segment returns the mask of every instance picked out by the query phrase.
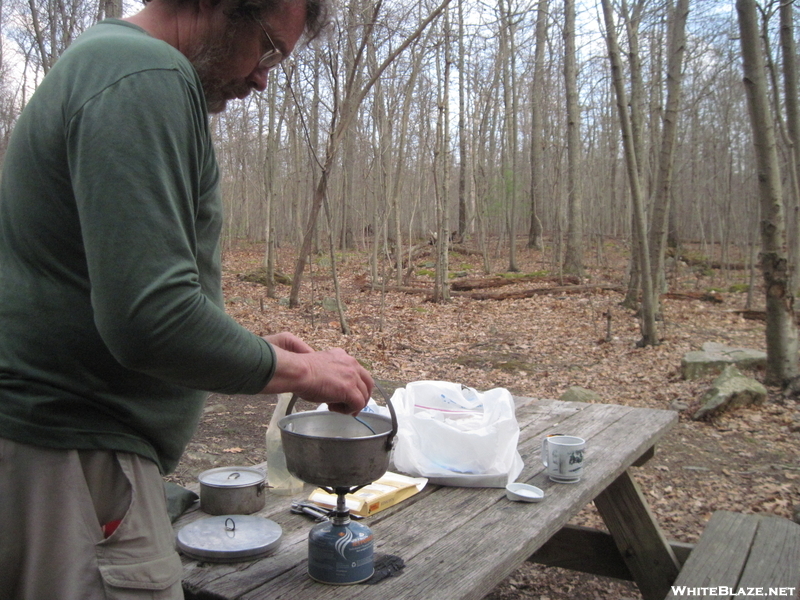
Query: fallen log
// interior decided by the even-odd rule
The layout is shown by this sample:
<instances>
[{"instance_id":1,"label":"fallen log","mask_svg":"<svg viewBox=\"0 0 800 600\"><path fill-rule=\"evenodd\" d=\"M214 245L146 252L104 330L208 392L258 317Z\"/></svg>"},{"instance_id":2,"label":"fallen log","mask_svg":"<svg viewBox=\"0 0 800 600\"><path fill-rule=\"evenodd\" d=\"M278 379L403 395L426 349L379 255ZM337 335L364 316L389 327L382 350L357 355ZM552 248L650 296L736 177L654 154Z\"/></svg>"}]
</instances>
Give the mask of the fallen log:
<instances>
[{"instance_id":1,"label":"fallen log","mask_svg":"<svg viewBox=\"0 0 800 600\"><path fill-rule=\"evenodd\" d=\"M380 284L373 286L368 283L365 283L360 286L361 291L376 291L397 292L409 294L419 294L432 295L434 290L429 286L405 286L389 285L381 286Z\"/></svg>"},{"instance_id":2,"label":"fallen log","mask_svg":"<svg viewBox=\"0 0 800 600\"><path fill-rule=\"evenodd\" d=\"M464 246L456 245L450 246L450 251L454 253L460 254L466 256L482 256L482 252L475 250L470 249Z\"/></svg>"},{"instance_id":3,"label":"fallen log","mask_svg":"<svg viewBox=\"0 0 800 600\"><path fill-rule=\"evenodd\" d=\"M766 311L762 310L741 310L736 310L732 312L739 315L745 319L752 320L756 320L766 322ZM800 326L800 313L796 313L795 316L796 323Z\"/></svg>"},{"instance_id":4,"label":"fallen log","mask_svg":"<svg viewBox=\"0 0 800 600\"><path fill-rule=\"evenodd\" d=\"M476 300L493 300L522 299L540 295L560 293L568 294L595 291L623 291L622 285L604 283L531 288L506 292L478 292L468 291L472 288L457 287L454 282L451 286L451 295L470 298ZM720 294L712 292L670 292L661 295L661 298L692 301L703 301L715 303L725 302ZM385 290L410 294L424 294L432 297L433 291L430 286L392 286L385 286ZM763 311L735 311L748 319L756 319L765 320ZM365 283L360 288L365 291L373 289L370 285ZM483 281L496 281L492 279ZM800 323L800 314L798 318Z\"/></svg>"},{"instance_id":5,"label":"fallen log","mask_svg":"<svg viewBox=\"0 0 800 600\"><path fill-rule=\"evenodd\" d=\"M669 292L661 295L662 298L677 300L698 300L720 304L725 302L720 294L712 292L685 292L681 293L673 292Z\"/></svg>"},{"instance_id":6,"label":"fallen log","mask_svg":"<svg viewBox=\"0 0 800 600\"><path fill-rule=\"evenodd\" d=\"M622 286L611 284L587 284L585 285L577 285L549 287L540 287L508 292L492 293L456 291L452 291L451 295L479 300L493 300L520 299L554 293L580 293L599 290L608 291L622 291ZM393 286L385 286L385 291L397 292L411 294L424 294L432 298L434 290L428 286L424 287L418 286ZM362 291L372 291L371 285L365 284L361 286Z\"/></svg>"},{"instance_id":7,"label":"fallen log","mask_svg":"<svg viewBox=\"0 0 800 600\"><path fill-rule=\"evenodd\" d=\"M682 255L677 258L688 266L697 267L710 268L716 270L736 270L741 271L746 270L750 267L744 263L723 263L717 260L710 260L702 258L694 258L686 255Z\"/></svg>"},{"instance_id":8,"label":"fallen log","mask_svg":"<svg viewBox=\"0 0 800 600\"><path fill-rule=\"evenodd\" d=\"M468 291L478 289L483 289L501 287L522 282L549 282L563 285L564 283L579 284L580 280L577 276L571 275L567 275L563 277L535 275L525 275L517 277L468 278L459 279L451 282L451 289L455 291Z\"/></svg>"},{"instance_id":9,"label":"fallen log","mask_svg":"<svg viewBox=\"0 0 800 600\"><path fill-rule=\"evenodd\" d=\"M472 292L472 293L463 292L458 294L477 300L495 300L518 299L529 298L538 295L544 295L556 293L570 294L575 293L580 293L592 291L622 291L623 287L618 284L592 284L550 287L532 288L524 290L495 293Z\"/></svg>"}]
</instances>

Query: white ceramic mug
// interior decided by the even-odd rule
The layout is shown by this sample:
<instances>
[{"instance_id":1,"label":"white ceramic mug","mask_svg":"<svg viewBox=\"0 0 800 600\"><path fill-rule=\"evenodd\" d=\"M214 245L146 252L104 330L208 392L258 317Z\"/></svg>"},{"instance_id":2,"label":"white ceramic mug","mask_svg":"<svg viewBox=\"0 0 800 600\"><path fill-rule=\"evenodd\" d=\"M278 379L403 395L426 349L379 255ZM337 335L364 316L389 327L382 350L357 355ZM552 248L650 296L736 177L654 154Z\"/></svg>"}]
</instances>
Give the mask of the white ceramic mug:
<instances>
[{"instance_id":1,"label":"white ceramic mug","mask_svg":"<svg viewBox=\"0 0 800 600\"><path fill-rule=\"evenodd\" d=\"M541 459L546 468L546 472L551 480L560 483L575 483L579 481L583 473L584 465L584 455L586 444L585 440L579 437L560 434L552 434L545 437L542 442Z\"/></svg>"}]
</instances>

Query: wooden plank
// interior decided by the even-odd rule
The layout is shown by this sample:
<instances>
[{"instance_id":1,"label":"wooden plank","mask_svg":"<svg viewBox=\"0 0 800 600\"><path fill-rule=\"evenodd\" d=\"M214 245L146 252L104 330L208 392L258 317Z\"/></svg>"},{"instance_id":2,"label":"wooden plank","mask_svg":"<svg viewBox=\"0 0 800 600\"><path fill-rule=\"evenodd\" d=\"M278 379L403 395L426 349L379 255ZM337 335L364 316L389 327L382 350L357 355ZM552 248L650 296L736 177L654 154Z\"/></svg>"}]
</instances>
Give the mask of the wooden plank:
<instances>
[{"instance_id":1,"label":"wooden plank","mask_svg":"<svg viewBox=\"0 0 800 600\"><path fill-rule=\"evenodd\" d=\"M568 524L547 541L544 545L531 556L528 561L544 565L569 569L597 575L632 581L633 577L610 534L596 529Z\"/></svg>"},{"instance_id":2,"label":"wooden plank","mask_svg":"<svg viewBox=\"0 0 800 600\"><path fill-rule=\"evenodd\" d=\"M633 577L611 535L607 532L591 528L568 524L553 536L527 560L535 563L574 570L601 576L633 581ZM667 541L680 564L684 564L695 545L671 541Z\"/></svg>"},{"instance_id":3,"label":"wooden plank","mask_svg":"<svg viewBox=\"0 0 800 600\"><path fill-rule=\"evenodd\" d=\"M555 498L539 505L512 503L507 500L503 489L438 488L434 495L423 499L412 506L403 503L376 515L377 521L369 522L381 551L401 556L407 564L404 574L395 580L382 582L379 586L356 586L340 591L323 587L325 598L440 598L447 600L458 598L481 598L517 566L564 523L551 521L546 517L529 518L544 507L556 511L564 522L577 510L570 507L570 499ZM526 465L519 481L534 479L535 484L546 489L550 486L566 488L572 493L582 490L579 486L560 486L546 480L539 457L540 441L544 434L565 427L590 437L631 412L630 407L535 401L521 405L516 413L522 429L519 447ZM294 573L253 592L247 598L268 598L267 590L277 596L288 594L294 599L317 599L322 591L317 587L306 585L307 576L295 578ZM535 544L529 551L519 550L527 544ZM581 507L591 500L590 496L580 502ZM411 588L407 583L410 576L415 580Z\"/></svg>"},{"instance_id":4,"label":"wooden plank","mask_svg":"<svg viewBox=\"0 0 800 600\"><path fill-rule=\"evenodd\" d=\"M684 588L697 588L698 593L691 596L694 600L720 600L718 593L720 587L736 588L742 571L750 553L750 549L758 527L758 520L743 514L721 511L717 511L712 516L694 550L690 555L666 598L670 600L681 600L687 598ZM712 589L716 592L710 595Z\"/></svg>"},{"instance_id":5,"label":"wooden plank","mask_svg":"<svg viewBox=\"0 0 800 600\"><path fill-rule=\"evenodd\" d=\"M759 524L750 553L737 587L746 589L753 588L762 588L768 597L778 598L780 594L777 590L793 588L794 598L800 597L800 525L780 517L747 515L751 519L758 519ZM776 590L773 594L770 589Z\"/></svg>"},{"instance_id":6,"label":"wooden plank","mask_svg":"<svg viewBox=\"0 0 800 600\"><path fill-rule=\"evenodd\" d=\"M691 553L695 549L696 545L691 543L680 542L669 539L669 543L678 561L682 568L686 563Z\"/></svg>"},{"instance_id":7,"label":"wooden plank","mask_svg":"<svg viewBox=\"0 0 800 600\"><path fill-rule=\"evenodd\" d=\"M519 448L526 465L519 479L545 489L546 500L538 504L509 503L501 489L445 488L429 485L423 492L366 520L375 535L376 551L401 556L407 565L403 574L375 585L327 586L311 581L306 574L307 534L313 523L303 517L289 514L289 499L269 498L264 512L284 527L284 538L276 554L263 560L233 565L185 565L192 597L244 599L291 598L295 600L362 599L375 600L417 598L450 600L482 598L646 451L677 419L673 412L608 405L594 405L521 399L517 412L521 430ZM585 480L575 485L556 484L547 480L538 455L542 436L556 431L578 434L590 441Z\"/></svg>"},{"instance_id":8,"label":"wooden plank","mask_svg":"<svg viewBox=\"0 0 800 600\"><path fill-rule=\"evenodd\" d=\"M370 524L382 551L400 555L407 563L405 574L375 586L356 586L341 590L321 589L308 584L303 578L281 577L245 596L246 598L291 597L295 600L327 598L355 598L384 599L420 598L449 600L482 598L529 556L586 504L649 448L653 441L674 423L675 413L604 405L585 405L584 409L549 428L580 435L588 439L593 450L587 454L587 473L582 482L574 485L555 484L547 480L538 458L541 435L524 436L519 450L527 459L521 480L530 482L545 490L546 500L539 504L508 503L502 490L442 488L406 512L407 519L390 518L376 525ZM530 423L526 427L534 427L542 433L549 430Z\"/></svg>"},{"instance_id":9,"label":"wooden plank","mask_svg":"<svg viewBox=\"0 0 800 600\"><path fill-rule=\"evenodd\" d=\"M305 518L295 515L288 515L289 500L283 500L283 509L275 509L275 504L281 502L280 498L268 495L266 508L257 514L276 520L284 529L284 536L279 551L273 559L235 565L206 565L198 570L189 562L185 571L184 586L188 597L196 597L201 592L214 594L221 598L236 598L264 585L268 581L280 575L286 586L305 586L308 579L306 574L307 544L308 529L314 524ZM525 433L521 438L526 439L557 426L578 413L587 405L579 403L567 403L550 400L535 400L531 398L517 398L517 418ZM425 500L430 494L447 492L435 486L430 485L419 494L370 518L368 524L375 533L379 552L384 536L398 535L401 541L409 536L409 523L402 520L393 525L393 515L400 511L413 515L420 512L429 513L425 505L418 511L414 505ZM438 511L430 513L434 521L447 521L451 511L460 512L465 519L471 514L468 509L458 510L458 503L447 500L440 500L434 504ZM435 541L436 522L425 527L434 531L434 539L419 535L421 549ZM411 553L406 550L394 554L400 554L407 560ZM303 528L297 536L296 526L298 522ZM305 492L306 498L313 487L307 485ZM459 492L469 497L470 491L465 489ZM501 490L494 490L494 495L505 493ZM389 521L389 525L384 530L382 523ZM263 592L255 590L256 598ZM471 490L477 494L485 490Z\"/></svg>"},{"instance_id":10,"label":"wooden plank","mask_svg":"<svg viewBox=\"0 0 800 600\"><path fill-rule=\"evenodd\" d=\"M632 466L639 467L643 466L650 460L654 457L655 453L655 446L650 447L638 460L634 462Z\"/></svg>"},{"instance_id":11,"label":"wooden plank","mask_svg":"<svg viewBox=\"0 0 800 600\"><path fill-rule=\"evenodd\" d=\"M670 590L670 586L675 580L680 569L678 561L653 516L641 491L635 482L626 471L622 475L595 498L595 504L614 539L645 600L661 600Z\"/></svg>"}]
</instances>

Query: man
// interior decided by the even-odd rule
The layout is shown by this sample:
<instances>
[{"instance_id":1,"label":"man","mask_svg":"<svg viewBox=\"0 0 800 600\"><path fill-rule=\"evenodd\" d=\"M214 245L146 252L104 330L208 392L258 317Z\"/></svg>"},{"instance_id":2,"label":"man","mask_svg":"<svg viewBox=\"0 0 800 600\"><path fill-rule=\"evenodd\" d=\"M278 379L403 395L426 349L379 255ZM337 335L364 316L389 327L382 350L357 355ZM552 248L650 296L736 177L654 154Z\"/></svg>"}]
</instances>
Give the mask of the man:
<instances>
[{"instance_id":1,"label":"man","mask_svg":"<svg viewBox=\"0 0 800 600\"><path fill-rule=\"evenodd\" d=\"M224 110L226 103L266 87L267 72L288 55L303 34L316 34L324 11L318 0L152 0L133 18L101 22L79 37L53 67L21 115L6 156L0 190L0 599L61 600L181 598L180 565L166 512L161 474L172 472L197 425L207 391L250 394L291 391L343 413L357 413L366 405L373 383L367 371L341 349L317 352L288 332L262 339L241 327L224 313L220 279L219 237L222 217L218 169L208 125L208 112Z\"/></svg>"}]
</instances>

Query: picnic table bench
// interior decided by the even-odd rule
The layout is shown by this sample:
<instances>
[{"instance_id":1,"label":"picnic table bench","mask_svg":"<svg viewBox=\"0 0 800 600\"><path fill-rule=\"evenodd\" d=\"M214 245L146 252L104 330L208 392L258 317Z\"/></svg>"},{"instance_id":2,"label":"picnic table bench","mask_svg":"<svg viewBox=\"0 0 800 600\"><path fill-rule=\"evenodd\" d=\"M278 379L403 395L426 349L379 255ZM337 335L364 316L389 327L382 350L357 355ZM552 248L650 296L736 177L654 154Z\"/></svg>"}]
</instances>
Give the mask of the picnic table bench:
<instances>
[{"instance_id":1,"label":"picnic table bench","mask_svg":"<svg viewBox=\"0 0 800 600\"><path fill-rule=\"evenodd\" d=\"M677 600L686 598L715 600L737 598L800 598L800 525L789 520L773 516L717 511L712 516L695 548L690 553L667 597L668 600Z\"/></svg>"},{"instance_id":2,"label":"picnic table bench","mask_svg":"<svg viewBox=\"0 0 800 600\"><path fill-rule=\"evenodd\" d=\"M507 500L504 489L448 487L429 484L420 493L365 520L375 536L375 553L399 556L406 562L404 571L375 585L331 586L312 581L307 574L307 539L313 521L290 512L290 501L308 498L312 485L294 498L268 494L265 508L257 514L277 522L284 531L277 551L261 559L231 564L202 563L184 557L184 588L187 599L244 600L275 599L308 600L349 599L386 600L421 599L430 600L481 599L558 533L589 503L594 502L608 529L607 537L618 550L619 563L634 579L646 600L664 600L681 567L673 545L667 542L629 469L651 457L655 443L678 421L676 412L607 404L590 404L517 397L517 419L520 425L519 451L526 465L517 480L537 486L546 492L541 503L518 503ZM584 477L575 485L550 482L540 461L541 438L554 432L580 436L587 440L586 463ZM175 530L206 515L195 507L175 522ZM587 553L583 543L573 544L565 554L580 557Z\"/></svg>"}]
</instances>

